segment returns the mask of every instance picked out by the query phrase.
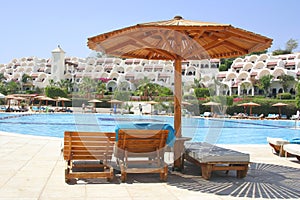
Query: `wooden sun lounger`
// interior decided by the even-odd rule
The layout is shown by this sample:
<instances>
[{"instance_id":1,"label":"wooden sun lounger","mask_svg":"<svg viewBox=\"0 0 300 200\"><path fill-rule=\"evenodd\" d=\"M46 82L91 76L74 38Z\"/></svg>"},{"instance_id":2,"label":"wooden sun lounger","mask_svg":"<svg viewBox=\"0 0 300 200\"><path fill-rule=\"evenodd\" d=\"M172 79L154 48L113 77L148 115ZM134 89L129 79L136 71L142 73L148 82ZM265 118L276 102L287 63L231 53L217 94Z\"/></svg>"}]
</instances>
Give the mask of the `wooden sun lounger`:
<instances>
[{"instance_id":1,"label":"wooden sun lounger","mask_svg":"<svg viewBox=\"0 0 300 200\"><path fill-rule=\"evenodd\" d=\"M71 180L82 179L105 178L109 181L114 177L113 168L107 163L111 160L113 152L116 136L115 132L76 132L66 131L64 134L64 146L63 151L64 159L67 164L65 171L65 180L68 184Z\"/></svg>"},{"instance_id":2,"label":"wooden sun lounger","mask_svg":"<svg viewBox=\"0 0 300 200\"><path fill-rule=\"evenodd\" d=\"M243 178L246 176L250 162L250 158L249 154L247 154L224 148L209 144L209 143L196 142L194 143L186 143L185 148L184 159L188 161L201 167L202 177L207 180L209 180L213 171L226 171L227 174L229 170L236 170L236 174L238 178Z\"/></svg>"},{"instance_id":3,"label":"wooden sun lounger","mask_svg":"<svg viewBox=\"0 0 300 200\"><path fill-rule=\"evenodd\" d=\"M167 180L168 169L167 165L164 161L164 154L166 145L166 141L168 136L168 130L151 130L129 129L120 129L118 133L118 137L116 153L117 160L120 167L121 173L121 179L124 183L127 178L127 173L160 173L160 180L165 181Z\"/></svg>"}]
</instances>

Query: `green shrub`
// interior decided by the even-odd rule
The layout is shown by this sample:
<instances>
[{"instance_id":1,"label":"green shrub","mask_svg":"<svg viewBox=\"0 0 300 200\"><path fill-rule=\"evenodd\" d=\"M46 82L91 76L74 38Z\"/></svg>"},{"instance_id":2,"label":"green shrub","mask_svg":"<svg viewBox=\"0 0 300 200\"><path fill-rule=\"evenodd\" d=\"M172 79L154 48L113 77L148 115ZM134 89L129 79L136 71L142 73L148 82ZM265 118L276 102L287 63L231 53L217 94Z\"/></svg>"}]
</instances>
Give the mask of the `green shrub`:
<instances>
[{"instance_id":1,"label":"green shrub","mask_svg":"<svg viewBox=\"0 0 300 200\"><path fill-rule=\"evenodd\" d=\"M292 99L292 95L289 93L281 93L277 94L277 99Z\"/></svg>"},{"instance_id":2,"label":"green shrub","mask_svg":"<svg viewBox=\"0 0 300 200\"><path fill-rule=\"evenodd\" d=\"M208 88L196 88L194 91L197 98L203 97L207 97L210 96L210 93Z\"/></svg>"}]
</instances>

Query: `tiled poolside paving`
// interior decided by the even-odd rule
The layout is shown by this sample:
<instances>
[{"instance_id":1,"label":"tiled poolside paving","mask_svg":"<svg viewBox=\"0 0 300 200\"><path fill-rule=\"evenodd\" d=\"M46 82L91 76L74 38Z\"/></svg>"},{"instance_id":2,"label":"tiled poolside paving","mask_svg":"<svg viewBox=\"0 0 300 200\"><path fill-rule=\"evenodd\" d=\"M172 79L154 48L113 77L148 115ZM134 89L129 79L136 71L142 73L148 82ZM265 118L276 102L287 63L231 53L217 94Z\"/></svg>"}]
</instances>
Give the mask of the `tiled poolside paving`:
<instances>
[{"instance_id":1,"label":"tiled poolside paving","mask_svg":"<svg viewBox=\"0 0 300 200\"><path fill-rule=\"evenodd\" d=\"M273 154L271 148L267 145L222 145L222 146L243 152L250 153L251 165L246 178L242 179L236 179L234 172L229 172L228 175L223 172L215 172L210 180L204 180L200 174L199 168L187 163L186 164L184 173L171 171L171 164L167 182L160 182L158 174L139 174L135 175L129 174L127 183L121 183L118 175L110 184L104 180L87 180L87 182L81 181L73 185L66 184L64 180L64 170L65 164L61 151L62 143L62 139L44 137L30 136L0 132L0 199L10 200L21 199L27 200L48 199L71 199L75 200L90 199L120 199L124 200L131 199L165 199L169 200L178 199L246 199L250 198L273 199L300 199L300 164L296 158L289 158L279 157ZM166 159L172 159L167 154Z\"/></svg>"}]
</instances>

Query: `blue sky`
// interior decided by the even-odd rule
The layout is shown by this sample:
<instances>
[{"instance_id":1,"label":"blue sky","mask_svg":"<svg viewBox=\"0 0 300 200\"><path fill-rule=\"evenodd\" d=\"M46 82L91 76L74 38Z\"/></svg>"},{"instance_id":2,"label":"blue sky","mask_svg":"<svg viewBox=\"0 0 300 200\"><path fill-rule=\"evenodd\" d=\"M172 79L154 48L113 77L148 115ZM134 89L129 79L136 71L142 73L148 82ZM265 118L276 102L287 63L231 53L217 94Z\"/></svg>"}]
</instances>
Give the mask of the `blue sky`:
<instances>
[{"instance_id":1,"label":"blue sky","mask_svg":"<svg viewBox=\"0 0 300 200\"><path fill-rule=\"evenodd\" d=\"M34 0L18 1L20 0L1 1L0 22L1 26L0 49L0 63L7 63L14 58L34 56L42 58L51 58L51 51L59 45L65 50L67 56L88 57L91 53L86 44L88 37L139 23L171 19L176 15L182 15L185 19L212 22L225 23L241 28L269 37L273 39L273 44L269 51L280 48L284 49L287 41L292 38L300 42L300 23L299 16L300 0L251 0L247 1L237 0L175 0L171 1L167 0L151 0L147 1L139 0L112 0L108 1L94 0L77 1L65 0L54 0L48 1ZM300 52L300 46L295 50Z\"/></svg>"}]
</instances>

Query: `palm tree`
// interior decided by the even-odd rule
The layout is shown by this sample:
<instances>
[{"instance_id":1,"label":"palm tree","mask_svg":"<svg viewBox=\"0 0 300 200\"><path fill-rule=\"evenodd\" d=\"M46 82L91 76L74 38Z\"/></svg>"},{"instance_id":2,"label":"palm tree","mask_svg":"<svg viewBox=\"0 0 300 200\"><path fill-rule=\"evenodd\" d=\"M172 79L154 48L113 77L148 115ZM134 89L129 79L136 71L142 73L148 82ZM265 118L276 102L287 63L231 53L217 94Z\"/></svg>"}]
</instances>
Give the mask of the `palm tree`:
<instances>
[{"instance_id":1,"label":"palm tree","mask_svg":"<svg viewBox=\"0 0 300 200\"><path fill-rule=\"evenodd\" d=\"M23 74L21 80L20 84L21 90L22 92L24 88L22 87L27 86L33 86L32 81L32 77L31 76L27 74Z\"/></svg>"},{"instance_id":2,"label":"palm tree","mask_svg":"<svg viewBox=\"0 0 300 200\"><path fill-rule=\"evenodd\" d=\"M81 94L85 95L88 99L89 98L91 97L91 93L94 92L97 84L96 81L95 81L89 77L83 77L81 82L79 86Z\"/></svg>"},{"instance_id":3,"label":"palm tree","mask_svg":"<svg viewBox=\"0 0 300 200\"><path fill-rule=\"evenodd\" d=\"M96 90L96 91L99 95L100 93L103 98L105 92L107 91L106 86L106 84L101 81L98 81L97 83Z\"/></svg>"}]
</instances>

